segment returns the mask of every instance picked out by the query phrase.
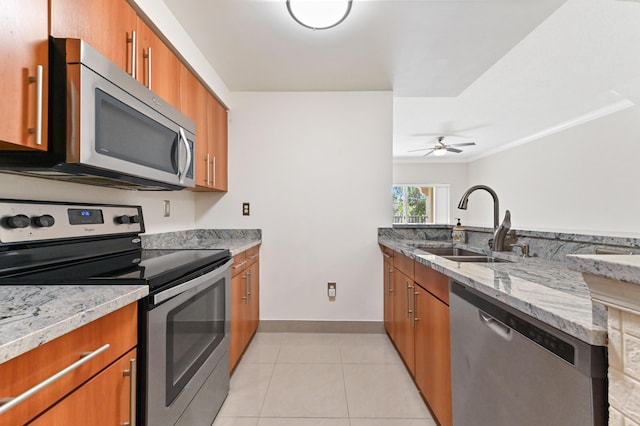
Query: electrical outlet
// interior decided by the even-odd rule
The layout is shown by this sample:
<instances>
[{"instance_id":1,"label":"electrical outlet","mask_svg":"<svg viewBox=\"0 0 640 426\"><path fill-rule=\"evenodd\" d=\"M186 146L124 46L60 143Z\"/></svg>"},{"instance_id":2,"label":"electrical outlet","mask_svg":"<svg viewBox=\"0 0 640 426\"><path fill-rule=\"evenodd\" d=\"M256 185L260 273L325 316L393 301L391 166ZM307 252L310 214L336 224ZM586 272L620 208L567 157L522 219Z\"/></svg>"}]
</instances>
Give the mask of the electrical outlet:
<instances>
[{"instance_id":1,"label":"electrical outlet","mask_svg":"<svg viewBox=\"0 0 640 426\"><path fill-rule=\"evenodd\" d=\"M336 297L336 283L333 283L329 282L328 285L328 296L331 300L332 299Z\"/></svg>"},{"instance_id":2,"label":"electrical outlet","mask_svg":"<svg viewBox=\"0 0 640 426\"><path fill-rule=\"evenodd\" d=\"M171 213L170 200L164 200L164 217L170 217Z\"/></svg>"},{"instance_id":3,"label":"electrical outlet","mask_svg":"<svg viewBox=\"0 0 640 426\"><path fill-rule=\"evenodd\" d=\"M247 202L243 202L242 205L242 212L243 216L249 216L250 214L250 204Z\"/></svg>"}]
</instances>

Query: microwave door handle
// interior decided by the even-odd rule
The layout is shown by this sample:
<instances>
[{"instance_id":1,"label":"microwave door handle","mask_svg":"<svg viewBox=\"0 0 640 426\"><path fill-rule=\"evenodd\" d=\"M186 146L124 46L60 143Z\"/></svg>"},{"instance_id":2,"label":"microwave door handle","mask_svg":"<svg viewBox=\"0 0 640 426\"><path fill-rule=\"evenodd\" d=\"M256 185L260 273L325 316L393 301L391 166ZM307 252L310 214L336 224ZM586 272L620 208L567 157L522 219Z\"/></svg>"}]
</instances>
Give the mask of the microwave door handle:
<instances>
[{"instance_id":1,"label":"microwave door handle","mask_svg":"<svg viewBox=\"0 0 640 426\"><path fill-rule=\"evenodd\" d=\"M181 172L179 169L179 181L182 185L184 182L184 178L191 164L192 157L191 152L188 141L183 129L179 127L179 137L184 145L186 153L186 159L184 168Z\"/></svg>"}]
</instances>

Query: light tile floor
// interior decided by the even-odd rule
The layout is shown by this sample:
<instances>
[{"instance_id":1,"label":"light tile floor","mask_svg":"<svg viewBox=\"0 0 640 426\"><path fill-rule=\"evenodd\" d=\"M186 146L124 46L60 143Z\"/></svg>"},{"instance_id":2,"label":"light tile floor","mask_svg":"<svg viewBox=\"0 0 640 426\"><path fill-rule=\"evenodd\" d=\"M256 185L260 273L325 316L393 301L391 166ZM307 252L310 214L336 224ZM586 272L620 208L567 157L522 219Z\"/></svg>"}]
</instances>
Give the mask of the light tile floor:
<instances>
[{"instance_id":1,"label":"light tile floor","mask_svg":"<svg viewBox=\"0 0 640 426\"><path fill-rule=\"evenodd\" d=\"M265 333L257 333L231 379L231 390L213 426L435 426L430 413L386 334Z\"/></svg>"}]
</instances>

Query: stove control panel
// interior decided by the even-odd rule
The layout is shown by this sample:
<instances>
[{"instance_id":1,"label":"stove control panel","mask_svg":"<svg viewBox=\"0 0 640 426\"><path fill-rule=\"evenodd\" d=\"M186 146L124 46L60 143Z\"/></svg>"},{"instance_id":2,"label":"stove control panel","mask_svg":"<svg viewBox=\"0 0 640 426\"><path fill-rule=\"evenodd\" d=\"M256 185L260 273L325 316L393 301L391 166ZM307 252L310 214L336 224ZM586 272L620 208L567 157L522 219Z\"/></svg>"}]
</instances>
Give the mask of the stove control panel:
<instances>
[{"instance_id":1,"label":"stove control panel","mask_svg":"<svg viewBox=\"0 0 640 426\"><path fill-rule=\"evenodd\" d=\"M0 244L67 239L72 238L106 236L114 236L122 234L138 234L144 232L144 227L141 206L82 204L13 200L0 199Z\"/></svg>"}]
</instances>

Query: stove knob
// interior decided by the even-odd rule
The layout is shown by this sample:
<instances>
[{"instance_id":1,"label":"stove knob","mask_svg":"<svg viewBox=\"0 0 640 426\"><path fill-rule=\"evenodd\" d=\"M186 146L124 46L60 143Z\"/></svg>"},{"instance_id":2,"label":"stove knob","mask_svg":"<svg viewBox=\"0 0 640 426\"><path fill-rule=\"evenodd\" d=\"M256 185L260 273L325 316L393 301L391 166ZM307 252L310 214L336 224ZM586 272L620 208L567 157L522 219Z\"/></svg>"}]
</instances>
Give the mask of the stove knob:
<instances>
[{"instance_id":1,"label":"stove knob","mask_svg":"<svg viewBox=\"0 0 640 426\"><path fill-rule=\"evenodd\" d=\"M126 224L130 223L130 217L126 215L120 215L122 216L118 216L115 218L115 222L119 224Z\"/></svg>"},{"instance_id":2,"label":"stove knob","mask_svg":"<svg viewBox=\"0 0 640 426\"><path fill-rule=\"evenodd\" d=\"M140 223L140 216L138 215L134 215L129 217L131 223Z\"/></svg>"},{"instance_id":3,"label":"stove knob","mask_svg":"<svg viewBox=\"0 0 640 426\"><path fill-rule=\"evenodd\" d=\"M40 227L50 227L54 225L55 221L54 217L50 215L46 214L41 216L33 218L33 222L35 226Z\"/></svg>"},{"instance_id":4,"label":"stove knob","mask_svg":"<svg viewBox=\"0 0 640 426\"><path fill-rule=\"evenodd\" d=\"M30 220L28 216L22 214L18 214L20 215L11 216L6 219L6 222L9 228L25 228L29 226L30 224Z\"/></svg>"}]
</instances>

